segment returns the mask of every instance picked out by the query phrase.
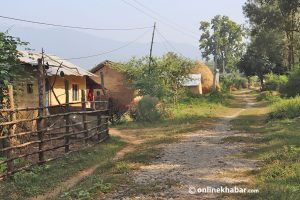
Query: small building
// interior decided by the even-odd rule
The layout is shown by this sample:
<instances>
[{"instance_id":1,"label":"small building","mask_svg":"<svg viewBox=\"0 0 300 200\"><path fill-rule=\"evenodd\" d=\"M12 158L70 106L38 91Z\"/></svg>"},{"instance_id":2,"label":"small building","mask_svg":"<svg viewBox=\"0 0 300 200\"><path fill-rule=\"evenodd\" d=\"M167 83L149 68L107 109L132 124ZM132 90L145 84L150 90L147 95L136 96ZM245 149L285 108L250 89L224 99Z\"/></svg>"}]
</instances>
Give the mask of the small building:
<instances>
[{"instance_id":1,"label":"small building","mask_svg":"<svg viewBox=\"0 0 300 200\"><path fill-rule=\"evenodd\" d=\"M84 90L87 95L87 79L90 77L96 77L96 75L73 64L68 61L53 55L44 54L45 76L46 74L45 87L45 102L46 106L56 106L60 104L64 104L66 99L65 92L65 85L64 81L67 80L69 81L69 102L72 103L81 102L81 90ZM15 103L17 107L38 107L38 89L37 72L38 60L42 57L42 53L33 53L25 51L19 51L22 55L19 59L22 63L22 65L25 69L25 73L21 75L19 80L15 89L16 96ZM76 104L71 104L72 107L80 106L80 103ZM97 82L93 85L97 86Z\"/></svg>"},{"instance_id":2,"label":"small building","mask_svg":"<svg viewBox=\"0 0 300 200\"><path fill-rule=\"evenodd\" d=\"M104 85L107 92L108 97L114 101L116 105L117 104L122 107L122 106L127 108L134 99L135 90L130 87L130 84L125 74L119 69L118 70L117 64L110 61L106 60L93 68L89 71L99 77L103 76Z\"/></svg>"},{"instance_id":3,"label":"small building","mask_svg":"<svg viewBox=\"0 0 300 200\"><path fill-rule=\"evenodd\" d=\"M184 81L183 86L189 89L192 93L201 95L202 93L202 87L201 78L201 74L190 74L188 78Z\"/></svg>"}]
</instances>

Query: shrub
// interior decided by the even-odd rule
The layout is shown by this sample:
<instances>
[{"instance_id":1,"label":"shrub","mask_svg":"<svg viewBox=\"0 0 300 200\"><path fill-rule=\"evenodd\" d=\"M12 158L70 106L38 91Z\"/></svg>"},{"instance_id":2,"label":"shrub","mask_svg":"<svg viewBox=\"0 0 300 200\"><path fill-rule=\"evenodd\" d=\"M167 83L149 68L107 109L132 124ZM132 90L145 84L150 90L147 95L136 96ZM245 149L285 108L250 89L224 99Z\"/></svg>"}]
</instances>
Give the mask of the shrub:
<instances>
[{"instance_id":1,"label":"shrub","mask_svg":"<svg viewBox=\"0 0 300 200\"><path fill-rule=\"evenodd\" d=\"M231 73L233 74L226 74L220 77L220 80L222 88L223 91L227 91L231 89L233 87L239 89L243 88L247 88L248 86L248 80L244 77L243 77L236 73Z\"/></svg>"},{"instance_id":2,"label":"shrub","mask_svg":"<svg viewBox=\"0 0 300 200\"><path fill-rule=\"evenodd\" d=\"M276 91L264 91L260 93L259 94L256 99L259 101L260 101L264 100L272 103L277 102L281 100L281 97L280 97L278 92Z\"/></svg>"},{"instance_id":3,"label":"shrub","mask_svg":"<svg viewBox=\"0 0 300 200\"><path fill-rule=\"evenodd\" d=\"M285 75L277 75L272 73L268 73L270 74L265 75L265 87L264 89L269 91L276 90L274 91L279 91L281 87L285 85L288 81L288 77Z\"/></svg>"},{"instance_id":4,"label":"shrub","mask_svg":"<svg viewBox=\"0 0 300 200\"><path fill-rule=\"evenodd\" d=\"M288 75L288 80L285 85L280 88L280 92L286 96L289 97L294 97L300 94L300 70L299 68L290 73L289 77Z\"/></svg>"},{"instance_id":5,"label":"shrub","mask_svg":"<svg viewBox=\"0 0 300 200\"><path fill-rule=\"evenodd\" d=\"M295 118L300 116L300 96L297 96L297 97L289 99L282 100L277 102L273 104L271 108L271 112L269 113L269 117L272 119L279 119L288 118L290 119Z\"/></svg>"},{"instance_id":6,"label":"shrub","mask_svg":"<svg viewBox=\"0 0 300 200\"><path fill-rule=\"evenodd\" d=\"M134 106L130 109L130 114L131 118L137 121L141 121L152 122L159 120L162 116L161 112L158 98L149 96L150 95L146 95Z\"/></svg>"}]
</instances>

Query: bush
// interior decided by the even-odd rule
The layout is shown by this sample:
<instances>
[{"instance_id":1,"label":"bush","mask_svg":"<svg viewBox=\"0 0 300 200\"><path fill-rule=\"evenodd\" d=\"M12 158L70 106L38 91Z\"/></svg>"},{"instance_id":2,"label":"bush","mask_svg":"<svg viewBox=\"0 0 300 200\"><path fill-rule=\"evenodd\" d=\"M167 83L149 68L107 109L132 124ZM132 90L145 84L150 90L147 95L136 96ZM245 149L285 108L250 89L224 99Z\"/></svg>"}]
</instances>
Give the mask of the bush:
<instances>
[{"instance_id":1,"label":"bush","mask_svg":"<svg viewBox=\"0 0 300 200\"><path fill-rule=\"evenodd\" d=\"M264 91L260 93L259 94L256 99L259 101L260 101L264 100L272 103L277 102L281 100L281 97L280 97L278 92L276 91Z\"/></svg>"},{"instance_id":2,"label":"bush","mask_svg":"<svg viewBox=\"0 0 300 200\"><path fill-rule=\"evenodd\" d=\"M277 75L272 73L268 73L270 74L265 75L265 88L263 89L270 91L279 91L288 81L288 77L285 75Z\"/></svg>"},{"instance_id":3,"label":"bush","mask_svg":"<svg viewBox=\"0 0 300 200\"><path fill-rule=\"evenodd\" d=\"M158 98L149 96L150 95L146 95L134 106L130 109L130 114L131 118L137 121L153 122L158 120L161 119L162 115L161 112Z\"/></svg>"},{"instance_id":4,"label":"bush","mask_svg":"<svg viewBox=\"0 0 300 200\"><path fill-rule=\"evenodd\" d=\"M248 86L248 82L247 78L243 77L236 73L231 73L233 74L227 74L220 77L220 81L221 85L223 91L227 91L231 89L233 87L238 89L247 88Z\"/></svg>"},{"instance_id":5,"label":"bush","mask_svg":"<svg viewBox=\"0 0 300 200\"><path fill-rule=\"evenodd\" d=\"M280 92L286 96L289 97L294 97L300 94L300 70L299 68L290 73L289 77L288 75L288 80L285 85L280 88Z\"/></svg>"},{"instance_id":6,"label":"bush","mask_svg":"<svg viewBox=\"0 0 300 200\"><path fill-rule=\"evenodd\" d=\"M280 119L287 118L292 119L300 116L300 96L297 96L297 97L289 99L282 100L277 102L273 104L271 108L271 112L269 113L269 117L272 119Z\"/></svg>"}]
</instances>

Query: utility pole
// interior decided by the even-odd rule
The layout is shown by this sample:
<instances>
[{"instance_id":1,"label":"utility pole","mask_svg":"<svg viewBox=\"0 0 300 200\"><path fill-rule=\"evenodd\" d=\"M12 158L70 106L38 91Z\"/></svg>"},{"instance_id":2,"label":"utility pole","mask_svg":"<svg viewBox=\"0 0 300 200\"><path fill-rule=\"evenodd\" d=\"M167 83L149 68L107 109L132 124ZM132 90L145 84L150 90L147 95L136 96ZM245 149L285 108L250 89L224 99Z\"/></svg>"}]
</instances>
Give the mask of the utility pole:
<instances>
[{"instance_id":1,"label":"utility pole","mask_svg":"<svg viewBox=\"0 0 300 200\"><path fill-rule=\"evenodd\" d=\"M150 52L149 61L149 74L151 70L150 71L151 68L152 54L154 39L155 32L156 26L156 22L154 22L153 30L151 44Z\"/></svg>"}]
</instances>

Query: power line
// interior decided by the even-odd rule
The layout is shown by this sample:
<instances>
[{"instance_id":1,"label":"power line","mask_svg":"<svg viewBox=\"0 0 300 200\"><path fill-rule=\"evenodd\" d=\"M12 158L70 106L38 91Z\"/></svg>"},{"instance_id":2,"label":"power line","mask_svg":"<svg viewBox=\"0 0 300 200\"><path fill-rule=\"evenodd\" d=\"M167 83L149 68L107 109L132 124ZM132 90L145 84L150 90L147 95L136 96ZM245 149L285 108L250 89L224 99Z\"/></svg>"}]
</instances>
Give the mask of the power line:
<instances>
[{"instance_id":1,"label":"power line","mask_svg":"<svg viewBox=\"0 0 300 200\"><path fill-rule=\"evenodd\" d=\"M126 47L132 44L140 39L146 35L149 31L144 32L142 35L141 35L132 41L131 41L127 43L126 44L114 49L99 53L91 55L85 56L77 57L62 59L60 60L73 60L84 59L88 58L95 57L111 53L117 51Z\"/></svg>"},{"instance_id":2,"label":"power line","mask_svg":"<svg viewBox=\"0 0 300 200\"><path fill-rule=\"evenodd\" d=\"M131 3L127 2L129 1L123 0L121 1L128 5L139 11L145 15L153 19L162 23L179 32L180 32L185 35L194 38L192 39L196 39L198 40L199 38L192 34L188 32L183 31L181 28L177 28L177 27L171 24L167 23L156 17L148 13L136 6Z\"/></svg>"},{"instance_id":3,"label":"power line","mask_svg":"<svg viewBox=\"0 0 300 200\"><path fill-rule=\"evenodd\" d=\"M171 44L161 32L157 29L157 32L161 38L163 38L165 41L171 48L172 49L176 52L182 56L184 55L178 51L174 46L174 45Z\"/></svg>"},{"instance_id":4,"label":"power line","mask_svg":"<svg viewBox=\"0 0 300 200\"><path fill-rule=\"evenodd\" d=\"M158 12L146 6L137 0L131 0L133 1L137 4L144 8L152 13L157 15L158 16L159 16L165 20L163 21L167 21L169 22L175 26L176 26L182 29L186 29L186 28L180 25L165 17ZM198 34L192 31L188 31L193 34L198 35Z\"/></svg>"},{"instance_id":5,"label":"power line","mask_svg":"<svg viewBox=\"0 0 300 200\"><path fill-rule=\"evenodd\" d=\"M50 26L60 27L64 28L79 29L86 30L103 31L124 31L137 30L153 28L153 26L143 27L124 28L101 28L87 27L77 26L65 25L49 23L37 21L25 20L26 19L15 18L11 17L3 16L0 15L0 18L23 22L36 24Z\"/></svg>"}]
</instances>

